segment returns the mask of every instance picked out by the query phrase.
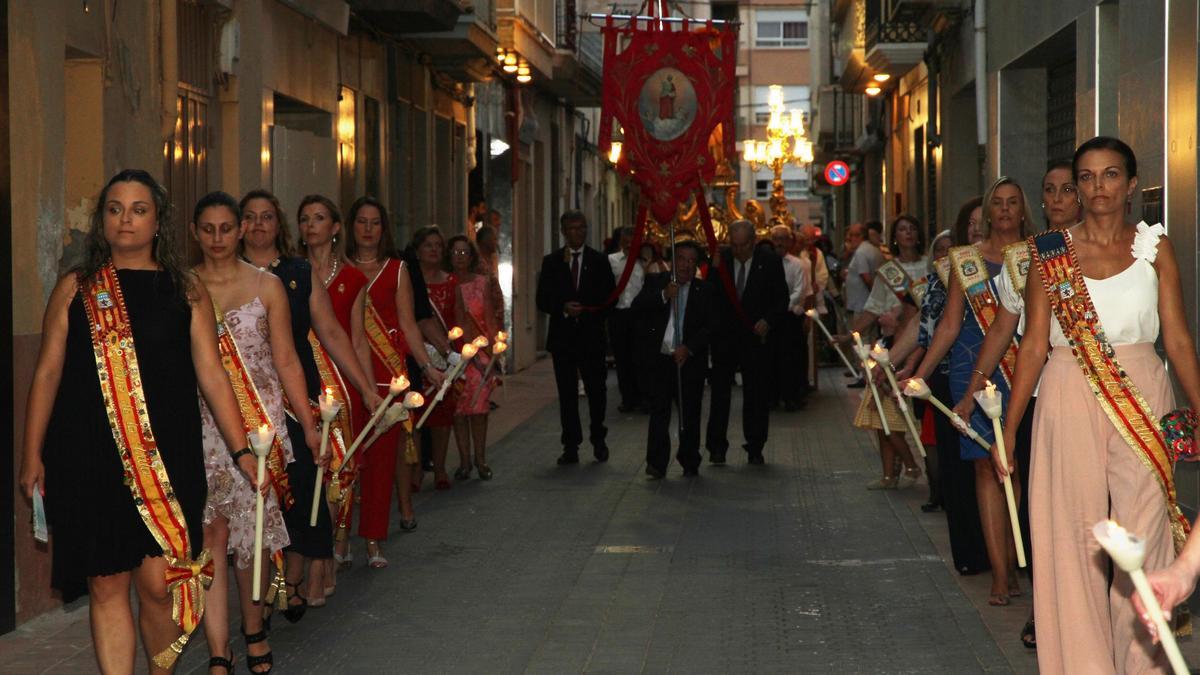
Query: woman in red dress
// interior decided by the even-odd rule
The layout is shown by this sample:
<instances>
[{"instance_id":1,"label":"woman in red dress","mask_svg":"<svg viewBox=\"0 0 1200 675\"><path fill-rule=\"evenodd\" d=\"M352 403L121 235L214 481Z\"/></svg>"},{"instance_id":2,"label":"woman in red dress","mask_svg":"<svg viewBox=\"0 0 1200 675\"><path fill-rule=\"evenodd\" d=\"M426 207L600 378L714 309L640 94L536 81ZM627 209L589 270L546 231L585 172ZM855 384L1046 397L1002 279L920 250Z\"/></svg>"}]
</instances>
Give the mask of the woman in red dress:
<instances>
[{"instance_id":1,"label":"woman in red dress","mask_svg":"<svg viewBox=\"0 0 1200 675\"><path fill-rule=\"evenodd\" d=\"M457 317L458 280L455 275L444 270L445 240L438 226L429 226L415 231L413 238L413 244L435 316L445 331L449 331ZM425 422L425 427L430 429L432 440L432 456L435 478L435 489L440 490L450 489L451 483L445 467L450 435L457 405L456 396L459 386L451 387L441 402L435 406ZM456 470L456 477L463 477L464 470L469 475L470 457ZM450 345L453 350L458 351L462 345L461 340ZM427 405L434 405L431 397L427 401ZM425 349L434 350L431 344Z\"/></svg>"},{"instance_id":2,"label":"woman in red dress","mask_svg":"<svg viewBox=\"0 0 1200 675\"><path fill-rule=\"evenodd\" d=\"M302 201L299 216L300 241L315 274L328 291L333 315L351 341L358 368L373 382L370 348L367 344L363 317L367 280L362 272L348 263L344 257L345 237L342 223L331 201L313 194ZM334 506L335 547L332 562L339 568L348 568L353 560L347 535L351 526L351 507L347 504L344 509ZM342 440L348 446L366 423L371 412L356 389L342 387L347 398L346 405L350 416L349 435ZM357 468L347 467L341 475L344 490L352 490L357 474ZM336 568L326 572L330 588L336 576Z\"/></svg>"},{"instance_id":3,"label":"woman in red dress","mask_svg":"<svg viewBox=\"0 0 1200 675\"><path fill-rule=\"evenodd\" d=\"M374 198L364 197L357 201L351 208L351 235L347 241L346 259L368 278L364 313L367 337L375 378L381 393L385 392L392 377L404 373L404 357L411 352L429 384L439 386L444 378L433 366L424 348L414 315L412 286L403 263L396 255L386 209ZM403 452L405 460L401 463L399 486L402 529L411 530L417 527L411 501L412 463L419 459L407 452L410 442L402 424L397 424L365 450L360 465L360 514L359 535L366 539L370 567L387 567L378 543L387 537L393 481L397 478L397 457Z\"/></svg>"}]
</instances>

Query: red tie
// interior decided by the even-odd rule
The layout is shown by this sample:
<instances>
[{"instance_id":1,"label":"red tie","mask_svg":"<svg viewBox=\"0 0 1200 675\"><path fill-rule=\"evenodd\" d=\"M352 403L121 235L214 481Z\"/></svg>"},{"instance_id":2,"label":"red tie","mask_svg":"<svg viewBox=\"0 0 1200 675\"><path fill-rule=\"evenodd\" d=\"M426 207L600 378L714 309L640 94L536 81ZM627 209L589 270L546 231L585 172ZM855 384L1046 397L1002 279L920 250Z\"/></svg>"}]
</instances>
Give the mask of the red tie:
<instances>
[{"instance_id":1,"label":"red tie","mask_svg":"<svg viewBox=\"0 0 1200 675\"><path fill-rule=\"evenodd\" d=\"M580 252L572 252L571 274L574 290L578 291L579 281L579 260Z\"/></svg>"}]
</instances>

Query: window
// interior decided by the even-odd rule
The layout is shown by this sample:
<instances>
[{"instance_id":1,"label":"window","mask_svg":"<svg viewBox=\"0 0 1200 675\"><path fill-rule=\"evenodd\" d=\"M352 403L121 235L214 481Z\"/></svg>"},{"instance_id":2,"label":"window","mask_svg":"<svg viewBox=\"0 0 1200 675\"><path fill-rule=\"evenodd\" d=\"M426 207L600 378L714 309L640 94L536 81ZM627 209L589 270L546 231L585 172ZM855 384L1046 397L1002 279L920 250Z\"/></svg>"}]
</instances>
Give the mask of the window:
<instances>
[{"instance_id":1,"label":"window","mask_svg":"<svg viewBox=\"0 0 1200 675\"><path fill-rule=\"evenodd\" d=\"M755 17L755 47L764 48L808 48L808 17L806 11L786 10L758 10Z\"/></svg>"},{"instance_id":2,"label":"window","mask_svg":"<svg viewBox=\"0 0 1200 675\"><path fill-rule=\"evenodd\" d=\"M732 22L738 21L738 6L736 2L713 2L711 8L712 18L716 20L722 20Z\"/></svg>"},{"instance_id":3,"label":"window","mask_svg":"<svg viewBox=\"0 0 1200 675\"><path fill-rule=\"evenodd\" d=\"M783 178L785 197L790 200L806 199L808 195L808 176L803 175L793 178ZM762 201L771 198L773 179L755 179L755 199Z\"/></svg>"},{"instance_id":4,"label":"window","mask_svg":"<svg viewBox=\"0 0 1200 675\"><path fill-rule=\"evenodd\" d=\"M810 88L806 86L783 86L784 109L789 110L798 108L802 110L806 134L809 132L810 110ZM755 86L753 90L754 119L753 123L757 125L764 125L768 123L770 114L768 105L769 99L769 86Z\"/></svg>"}]
</instances>

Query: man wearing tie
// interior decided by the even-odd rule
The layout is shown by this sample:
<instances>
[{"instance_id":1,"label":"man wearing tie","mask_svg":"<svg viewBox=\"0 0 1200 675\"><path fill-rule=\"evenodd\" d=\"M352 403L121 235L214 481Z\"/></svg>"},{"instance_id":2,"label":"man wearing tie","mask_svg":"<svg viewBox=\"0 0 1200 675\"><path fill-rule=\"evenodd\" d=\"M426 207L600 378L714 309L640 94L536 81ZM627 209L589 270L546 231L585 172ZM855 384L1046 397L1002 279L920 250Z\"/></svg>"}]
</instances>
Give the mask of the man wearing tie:
<instances>
[{"instance_id":1,"label":"man wearing tie","mask_svg":"<svg viewBox=\"0 0 1200 675\"><path fill-rule=\"evenodd\" d=\"M720 270L714 269L709 273L709 283L714 292L717 318L712 338L711 403L706 435L706 444L712 464L724 464L729 444L727 434L732 386L735 372L740 367L743 380L743 431L749 464L764 464L763 449L767 440L769 417L769 392L772 364L771 352L766 339L769 332L778 325L788 306L789 294L782 263L775 253L765 247L755 248L755 226L748 220L737 220L729 224L730 249L721 251L714 264L723 267L733 281L736 304L728 297Z\"/></svg>"},{"instance_id":2,"label":"man wearing tie","mask_svg":"<svg viewBox=\"0 0 1200 675\"><path fill-rule=\"evenodd\" d=\"M685 477L697 476L701 458L699 450L699 426L710 335L712 330L712 288L694 277L702 255L700 247L693 242L682 242L675 246L674 265L676 281L672 283L669 272L648 277L642 290L633 302L633 309L641 313L645 339L655 347L650 373L653 386L650 396L651 409L647 441L647 474L657 479L664 478L670 460L670 426L672 401L680 403L680 440L677 458L683 468ZM682 386L682 402L678 400Z\"/></svg>"},{"instance_id":3,"label":"man wearing tie","mask_svg":"<svg viewBox=\"0 0 1200 675\"><path fill-rule=\"evenodd\" d=\"M585 245L587 225L584 215L578 210L568 210L560 217L560 227L565 246L544 257L537 285L536 301L539 311L549 314L547 349L552 356L559 401L563 451L557 462L561 466L579 462L578 451L582 441L582 430L578 407L577 378L582 377L590 414L590 439L596 461L603 462L609 458L604 421L606 410L606 361L605 311L601 309L616 286L607 258L601 253Z\"/></svg>"}]
</instances>

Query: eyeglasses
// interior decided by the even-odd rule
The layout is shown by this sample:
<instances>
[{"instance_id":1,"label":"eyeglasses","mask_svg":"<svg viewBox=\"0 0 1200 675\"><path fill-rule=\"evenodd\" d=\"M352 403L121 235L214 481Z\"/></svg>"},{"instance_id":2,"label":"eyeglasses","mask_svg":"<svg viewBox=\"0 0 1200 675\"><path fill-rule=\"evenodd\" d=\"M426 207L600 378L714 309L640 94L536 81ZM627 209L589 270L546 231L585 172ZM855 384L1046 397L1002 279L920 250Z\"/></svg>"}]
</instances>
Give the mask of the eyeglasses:
<instances>
[{"instance_id":1,"label":"eyeglasses","mask_svg":"<svg viewBox=\"0 0 1200 675\"><path fill-rule=\"evenodd\" d=\"M471 252L468 250L464 250L458 249L460 250L452 250L450 255L461 256L469 256Z\"/></svg>"}]
</instances>

